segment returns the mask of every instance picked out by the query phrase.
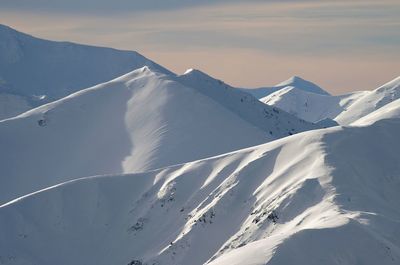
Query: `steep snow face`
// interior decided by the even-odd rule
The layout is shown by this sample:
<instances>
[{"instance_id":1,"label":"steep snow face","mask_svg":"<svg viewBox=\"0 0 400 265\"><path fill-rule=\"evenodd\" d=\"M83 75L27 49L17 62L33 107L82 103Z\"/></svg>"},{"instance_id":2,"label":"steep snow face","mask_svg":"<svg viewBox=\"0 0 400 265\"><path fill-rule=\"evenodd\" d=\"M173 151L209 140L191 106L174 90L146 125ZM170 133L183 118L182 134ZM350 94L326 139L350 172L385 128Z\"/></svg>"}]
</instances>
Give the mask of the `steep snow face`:
<instances>
[{"instance_id":1,"label":"steep snow face","mask_svg":"<svg viewBox=\"0 0 400 265\"><path fill-rule=\"evenodd\" d=\"M400 230L399 221L400 158L397 154L399 147L400 120L392 119L378 122L370 126L342 128L338 127L299 134L266 144L215 157L140 174L86 178L63 184L23 197L0 207L0 255L4 264L100 264L158 264L162 265L185 264L198 265L208 263L213 265L318 264L336 265L341 264L392 265L400 263Z\"/></svg>"},{"instance_id":2,"label":"steep snow face","mask_svg":"<svg viewBox=\"0 0 400 265\"><path fill-rule=\"evenodd\" d=\"M123 51L107 48L96 47L76 44L67 42L57 42L39 39L14 30L4 25L0 25L0 88L28 97L46 95L48 100L41 103L61 98L79 90L85 88L110 80L133 70L147 65L166 73L170 72L139 54L131 51Z\"/></svg>"},{"instance_id":3,"label":"steep snow face","mask_svg":"<svg viewBox=\"0 0 400 265\"><path fill-rule=\"evenodd\" d=\"M367 115L352 123L351 125L356 126L363 126L367 125L372 124L377 121L385 119L400 118L400 99L395 100L391 102L392 103L387 104L373 112Z\"/></svg>"},{"instance_id":4,"label":"steep snow face","mask_svg":"<svg viewBox=\"0 0 400 265\"><path fill-rule=\"evenodd\" d=\"M255 118L247 122L239 113L251 113L245 109L253 106L246 104L238 105L236 112L225 107L234 97L230 96L231 91L226 91L220 96L225 98L213 99L193 88L185 86L169 76L144 67L109 82L83 90L62 99L27 112L17 117L0 122L0 165L2 176L0 180L0 202L4 203L9 200L51 185L79 177L102 174L117 174L142 171L195 160L263 143L300 131L316 128L312 125L298 120L266 108L264 115L258 121L267 125L254 126Z\"/></svg>"},{"instance_id":5,"label":"steep snow face","mask_svg":"<svg viewBox=\"0 0 400 265\"><path fill-rule=\"evenodd\" d=\"M293 115L310 122L317 122L328 118L333 119L337 116L356 100L362 96L367 92L356 92L349 94L338 96L334 96L309 92L290 86L288 86L273 93L259 100L269 105L277 107L286 111Z\"/></svg>"},{"instance_id":6,"label":"steep snow face","mask_svg":"<svg viewBox=\"0 0 400 265\"><path fill-rule=\"evenodd\" d=\"M339 115L334 119L340 124L349 124L371 113L389 103L399 98L400 98L400 76L395 79L376 89L367 93L356 101L345 111Z\"/></svg>"},{"instance_id":7,"label":"steep snow face","mask_svg":"<svg viewBox=\"0 0 400 265\"><path fill-rule=\"evenodd\" d=\"M195 88L199 92L208 97L216 101L242 118L257 127L267 132L272 136L278 138L296 133L300 131L309 130L313 125L283 111L276 108L267 106L259 101L255 97L236 88L231 87L220 80L215 79L200 71L194 69L189 69L184 75L177 76L177 80L186 86ZM316 129L318 126L314 126Z\"/></svg>"},{"instance_id":8,"label":"steep snow face","mask_svg":"<svg viewBox=\"0 0 400 265\"><path fill-rule=\"evenodd\" d=\"M247 92L252 94L254 96L259 99L263 98L282 89L289 87L293 87L301 91L313 93L321 95L330 95L329 93L310 81L305 80L297 76L293 76L287 80L280 83L272 87L266 87L251 89L241 89Z\"/></svg>"}]
</instances>

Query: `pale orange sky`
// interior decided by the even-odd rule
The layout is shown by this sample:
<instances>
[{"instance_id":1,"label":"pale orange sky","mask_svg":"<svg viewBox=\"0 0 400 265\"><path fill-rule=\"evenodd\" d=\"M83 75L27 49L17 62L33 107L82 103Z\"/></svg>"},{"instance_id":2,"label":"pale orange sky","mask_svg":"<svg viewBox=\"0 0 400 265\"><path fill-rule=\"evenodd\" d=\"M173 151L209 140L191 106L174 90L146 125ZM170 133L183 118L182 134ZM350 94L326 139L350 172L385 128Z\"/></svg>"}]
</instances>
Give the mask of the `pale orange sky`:
<instances>
[{"instance_id":1,"label":"pale orange sky","mask_svg":"<svg viewBox=\"0 0 400 265\"><path fill-rule=\"evenodd\" d=\"M15 0L15 6L0 4L0 22L16 29L39 37L56 40L64 40L137 51L179 74L190 68L198 68L232 85L246 87L271 86L284 80L295 74L314 82L334 94L338 94L356 90L366 90L373 89L400 75L400 2L392 0L370 1L222 1L216 5L212 4L179 6L178 1L171 1L176 5L168 8L141 6L142 10L131 5L124 10L113 8L106 0L102 0L105 10L87 10L85 5L81 9L77 0L59 9L48 4L34 8L29 5L27 0ZM40 3L51 3L51 0L44 0Z\"/></svg>"}]
</instances>

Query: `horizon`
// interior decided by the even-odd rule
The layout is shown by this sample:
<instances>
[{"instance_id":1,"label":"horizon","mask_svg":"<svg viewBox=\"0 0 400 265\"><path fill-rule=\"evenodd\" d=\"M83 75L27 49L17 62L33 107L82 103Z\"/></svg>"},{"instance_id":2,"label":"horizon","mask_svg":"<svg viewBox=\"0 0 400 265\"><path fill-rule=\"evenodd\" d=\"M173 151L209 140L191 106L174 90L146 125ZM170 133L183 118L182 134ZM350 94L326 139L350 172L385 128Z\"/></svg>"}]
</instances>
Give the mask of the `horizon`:
<instances>
[{"instance_id":1,"label":"horizon","mask_svg":"<svg viewBox=\"0 0 400 265\"><path fill-rule=\"evenodd\" d=\"M400 10L400 4L395 1L387 0L376 3L372 1L357 1L351 4L344 1L280 1L219 1L215 4L208 1L165 1L161 4L155 2L141 3L137 1L128 2L121 0L112 5L110 1L103 0L91 10L91 0L80 3L76 1L65 2L44 0L35 5L23 0L16 1L0 3L0 23L22 32L41 38L58 41L69 41L84 44L136 51L152 60L176 73L181 74L187 69L195 68L236 87L247 87L252 88L273 86L293 76L299 76L316 84L334 95L363 90L373 90L399 76L400 62L400 37L396 30L400 25L400 18L396 15Z\"/></svg>"}]
</instances>

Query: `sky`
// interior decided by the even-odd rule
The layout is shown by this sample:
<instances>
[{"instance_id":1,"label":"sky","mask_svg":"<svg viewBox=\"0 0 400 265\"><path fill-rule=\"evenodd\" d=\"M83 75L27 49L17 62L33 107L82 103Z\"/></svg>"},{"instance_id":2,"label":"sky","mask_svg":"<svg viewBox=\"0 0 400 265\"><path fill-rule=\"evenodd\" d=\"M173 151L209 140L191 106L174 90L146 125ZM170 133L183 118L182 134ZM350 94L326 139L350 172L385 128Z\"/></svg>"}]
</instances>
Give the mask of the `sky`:
<instances>
[{"instance_id":1,"label":"sky","mask_svg":"<svg viewBox=\"0 0 400 265\"><path fill-rule=\"evenodd\" d=\"M136 51L177 73L182 73L189 68L197 68L232 85L242 87L258 87L274 85L294 75L300 76L317 84L333 94L340 94L352 91L374 89L400 75L400 0L328 0L324 1L302 0L139 0L0 0L0 23L41 38L69 41Z\"/></svg>"}]
</instances>

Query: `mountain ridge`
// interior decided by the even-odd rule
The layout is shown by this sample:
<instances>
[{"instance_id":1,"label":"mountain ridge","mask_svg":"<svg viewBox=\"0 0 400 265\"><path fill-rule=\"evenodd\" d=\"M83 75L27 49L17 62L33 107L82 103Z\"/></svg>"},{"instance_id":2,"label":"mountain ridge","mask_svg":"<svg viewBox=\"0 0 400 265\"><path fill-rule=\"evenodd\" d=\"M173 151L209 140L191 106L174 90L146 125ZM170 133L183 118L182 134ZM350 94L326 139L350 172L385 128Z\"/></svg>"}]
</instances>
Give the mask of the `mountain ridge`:
<instances>
[{"instance_id":1,"label":"mountain ridge","mask_svg":"<svg viewBox=\"0 0 400 265\"><path fill-rule=\"evenodd\" d=\"M199 159L259 144L306 130L318 128L317 126L298 119L288 114L265 105L255 99L251 100L249 94L246 103L242 98L245 93L213 86L206 88L214 93L207 95L192 87L178 82L176 78L146 66L105 83L76 92L64 98L41 106L10 119L0 121L0 145L5 147L0 151L2 171L6 178L0 179L0 201L4 202L32 191L67 180L90 175L138 172Z\"/></svg>"},{"instance_id":2,"label":"mountain ridge","mask_svg":"<svg viewBox=\"0 0 400 265\"><path fill-rule=\"evenodd\" d=\"M398 219L400 213L397 208L398 188L399 157L394 154L393 147L398 148L397 134L400 129L400 119L392 119L379 122L365 127L333 128L306 132L265 144L214 157L137 174L93 177L85 178L59 185L25 197L0 207L0 225L7 231L0 239L0 256L11 257L20 264L39 260L45 265L59 261L63 264L161 264L165 265L180 264L250 265L307 263L313 265L321 264L336 265L338 256L343 264L357 260L370 264L395 265L400 259ZM372 148L381 151L374 155L364 143L367 138ZM43 244L44 238L51 239L52 245ZM28 246L33 246L28 254L23 250ZM35 224L28 222L31 218L36 220ZM19 216L30 216L26 220ZM70 248L72 241L76 247ZM78 242L73 238L80 237Z\"/></svg>"},{"instance_id":3,"label":"mountain ridge","mask_svg":"<svg viewBox=\"0 0 400 265\"><path fill-rule=\"evenodd\" d=\"M23 33L3 25L0 29L0 65L0 93L17 94L26 98L26 103L33 108L58 99L85 88L110 80L141 67L148 65L158 69L163 72L174 75L172 72L134 51L124 51L111 48L92 46L67 42L45 40ZM2 118L7 118L15 115L15 110L9 109L9 114L5 113Z\"/></svg>"}]
</instances>

